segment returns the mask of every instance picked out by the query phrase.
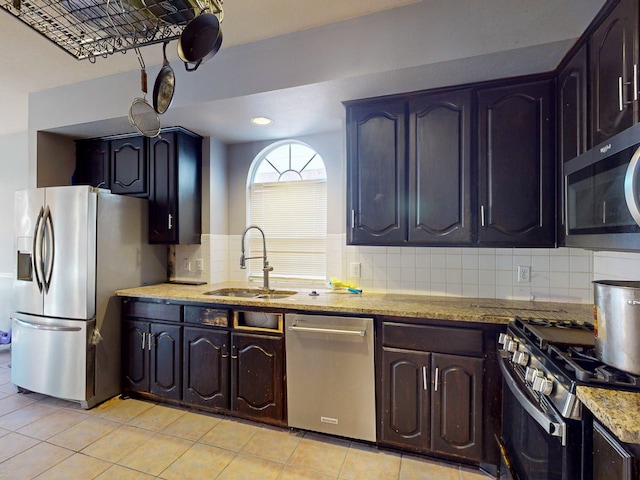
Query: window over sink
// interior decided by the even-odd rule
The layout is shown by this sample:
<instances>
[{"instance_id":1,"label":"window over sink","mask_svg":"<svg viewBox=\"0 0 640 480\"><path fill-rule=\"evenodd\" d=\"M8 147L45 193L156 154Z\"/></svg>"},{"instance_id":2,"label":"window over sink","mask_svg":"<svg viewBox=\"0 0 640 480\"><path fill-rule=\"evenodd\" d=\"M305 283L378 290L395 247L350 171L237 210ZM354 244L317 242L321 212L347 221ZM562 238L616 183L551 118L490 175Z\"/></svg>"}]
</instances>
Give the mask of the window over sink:
<instances>
[{"instance_id":1,"label":"window over sink","mask_svg":"<svg viewBox=\"0 0 640 480\"><path fill-rule=\"evenodd\" d=\"M327 189L327 175L324 162L319 154L308 145L298 141L288 140L274 143L256 155L248 174L247 189L247 225L259 225L265 232L269 261L274 269L269 276L273 279L305 281L326 280ZM250 279L262 280L262 259L247 262ZM262 238L255 234L249 242L251 252L262 252Z\"/></svg>"}]
</instances>

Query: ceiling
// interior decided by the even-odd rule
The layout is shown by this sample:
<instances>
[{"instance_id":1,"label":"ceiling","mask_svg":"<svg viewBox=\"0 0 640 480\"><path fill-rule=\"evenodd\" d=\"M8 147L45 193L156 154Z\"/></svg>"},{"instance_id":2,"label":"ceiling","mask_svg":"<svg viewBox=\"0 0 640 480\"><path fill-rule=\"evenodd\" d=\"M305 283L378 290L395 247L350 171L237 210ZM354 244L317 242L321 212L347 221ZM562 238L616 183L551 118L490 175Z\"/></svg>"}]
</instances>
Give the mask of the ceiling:
<instances>
[{"instance_id":1,"label":"ceiling","mask_svg":"<svg viewBox=\"0 0 640 480\"><path fill-rule=\"evenodd\" d=\"M5 12L0 12L0 57L3 67L0 73L0 103L3 111L10 114L0 116L0 134L27 130L27 97L29 93L127 71L138 68L138 63L134 54L116 54L104 59L98 59L93 65L85 60L78 61ZM251 0L227 0L223 5L225 14L223 22L225 48L312 28L412 3L420 0L279 0L259 1ZM169 54L169 60L177 60L177 54ZM142 56L151 57L146 48ZM161 52L154 58L161 59Z\"/></svg>"},{"instance_id":2,"label":"ceiling","mask_svg":"<svg viewBox=\"0 0 640 480\"><path fill-rule=\"evenodd\" d=\"M366 75L231 98L221 99L215 103L216 116L212 114L212 105L199 109L196 105L170 110L162 117L163 125L183 125L203 135L211 135L226 143L234 143L301 135L340 128L343 114L339 101L421 88L413 79L424 78L425 68L429 67L429 78L442 77L442 84L448 84L449 76L466 71L477 72L469 81L495 74L494 66L487 66L486 57L476 56L451 62L441 61L429 66L419 64L381 71L374 77ZM0 108L5 114L0 116L0 135L28 130L28 94L139 69L135 54L115 54L92 63L75 59L8 14L0 11L0 57L3 67L0 73ZM437 0L273 0L268 1L244 0L226 0L224 4L224 49L313 29L407 5L432 3ZM563 4L571 4L573 8L561 8L557 21L567 33L569 40L548 45L534 37L539 14L536 10L521 37L527 41L520 46L517 41L509 47L514 51L521 47L517 55L496 52L491 61L505 66L503 74L551 70L602 5L605 0L564 0ZM64 127L59 132L79 137L121 133L126 121L126 112L121 119ZM246 119L257 112L277 118L275 125L265 130L250 126ZM148 65L160 65L162 56L160 44L141 49ZM524 11L531 7L530 0L508 0L518 3ZM470 8L477 8L478 0L458 0L457 5L468 3ZM169 61L179 63L176 52L169 51ZM550 7L558 4L555 0L539 0ZM504 1L482 0L488 5ZM497 29L494 34L499 37L502 33ZM152 89L154 77L149 75Z\"/></svg>"}]
</instances>

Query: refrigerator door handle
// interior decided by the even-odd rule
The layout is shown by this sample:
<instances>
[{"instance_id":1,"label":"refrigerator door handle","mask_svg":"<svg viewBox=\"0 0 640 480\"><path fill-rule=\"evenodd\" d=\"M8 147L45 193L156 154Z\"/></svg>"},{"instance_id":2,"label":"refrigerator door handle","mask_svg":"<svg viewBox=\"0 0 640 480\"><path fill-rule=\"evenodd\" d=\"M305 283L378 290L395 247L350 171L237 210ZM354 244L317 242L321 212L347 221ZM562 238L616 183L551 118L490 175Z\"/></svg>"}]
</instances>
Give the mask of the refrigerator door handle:
<instances>
[{"instance_id":1,"label":"refrigerator door handle","mask_svg":"<svg viewBox=\"0 0 640 480\"><path fill-rule=\"evenodd\" d=\"M44 214L44 208L41 207L36 220L33 237L33 258L35 278L39 291L42 292L43 288L43 284L41 278L44 276L42 272L41 253L41 248L42 238L41 231L42 221Z\"/></svg>"},{"instance_id":2,"label":"refrigerator door handle","mask_svg":"<svg viewBox=\"0 0 640 480\"><path fill-rule=\"evenodd\" d=\"M55 241L53 223L50 208L47 206L44 213L44 221L43 228L46 232L46 237L44 234L42 239L43 251L44 254L42 263L43 267L43 272L46 270L46 275L43 273L43 281L45 290L45 293L49 291L53 271L53 267L55 255ZM45 238L48 238L48 248L45 247ZM47 259L46 269L44 259Z\"/></svg>"},{"instance_id":3,"label":"refrigerator door handle","mask_svg":"<svg viewBox=\"0 0 640 480\"><path fill-rule=\"evenodd\" d=\"M79 331L82 329L79 327L69 327L50 325L45 325L37 323L29 322L14 317L13 320L17 323L21 325L26 327L40 330L61 331Z\"/></svg>"}]
</instances>

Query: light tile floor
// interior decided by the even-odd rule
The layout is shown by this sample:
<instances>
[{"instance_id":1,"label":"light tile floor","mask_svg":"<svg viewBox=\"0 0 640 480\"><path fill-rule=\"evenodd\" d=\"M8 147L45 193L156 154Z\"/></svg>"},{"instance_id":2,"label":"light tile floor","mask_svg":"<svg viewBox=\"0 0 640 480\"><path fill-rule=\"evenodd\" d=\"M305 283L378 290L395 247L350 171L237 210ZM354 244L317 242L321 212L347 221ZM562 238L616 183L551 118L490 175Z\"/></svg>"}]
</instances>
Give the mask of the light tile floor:
<instances>
[{"instance_id":1,"label":"light tile floor","mask_svg":"<svg viewBox=\"0 0 640 480\"><path fill-rule=\"evenodd\" d=\"M37 394L18 394L10 379L10 350L6 348L0 350L0 479L105 479L230 480L234 479L259 480L418 480L485 480L491 478L473 469L453 466L413 456L378 450L362 443L310 433L272 427L228 417L130 399L114 398L88 411L83 410L77 404Z\"/></svg>"}]
</instances>

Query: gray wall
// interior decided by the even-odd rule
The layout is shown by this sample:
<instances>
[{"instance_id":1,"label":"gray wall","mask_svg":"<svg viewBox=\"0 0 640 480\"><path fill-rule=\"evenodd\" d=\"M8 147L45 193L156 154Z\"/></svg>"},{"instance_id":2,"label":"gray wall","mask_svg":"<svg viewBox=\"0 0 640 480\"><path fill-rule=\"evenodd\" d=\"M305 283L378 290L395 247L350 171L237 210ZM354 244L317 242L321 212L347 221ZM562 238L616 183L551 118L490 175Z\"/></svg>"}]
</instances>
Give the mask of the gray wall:
<instances>
[{"instance_id":1,"label":"gray wall","mask_svg":"<svg viewBox=\"0 0 640 480\"><path fill-rule=\"evenodd\" d=\"M295 139L307 144L321 155L327 170L327 204L327 234L342 233L345 229L345 158L344 135L341 131L299 137ZM228 150L229 229L229 235L241 235L246 225L246 197L248 173L254 159L263 150L275 141L265 141L231 145Z\"/></svg>"},{"instance_id":2,"label":"gray wall","mask_svg":"<svg viewBox=\"0 0 640 480\"><path fill-rule=\"evenodd\" d=\"M228 146L208 136L203 142L203 155L202 176L203 180L202 203L202 230L203 234L222 235L228 234L228 217L229 213L228 202L228 164L227 160Z\"/></svg>"}]
</instances>

